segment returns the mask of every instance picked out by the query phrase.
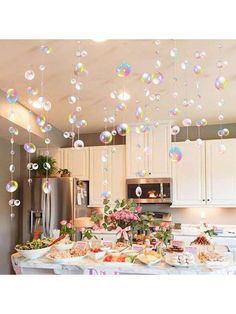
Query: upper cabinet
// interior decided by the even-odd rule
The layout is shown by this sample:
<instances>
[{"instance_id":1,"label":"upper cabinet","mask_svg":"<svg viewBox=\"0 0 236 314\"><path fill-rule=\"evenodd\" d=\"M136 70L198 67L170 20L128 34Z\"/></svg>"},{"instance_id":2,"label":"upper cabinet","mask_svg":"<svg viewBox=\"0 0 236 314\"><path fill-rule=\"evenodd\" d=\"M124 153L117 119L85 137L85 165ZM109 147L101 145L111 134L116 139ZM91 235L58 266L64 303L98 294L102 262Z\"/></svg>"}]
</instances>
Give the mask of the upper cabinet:
<instances>
[{"instance_id":1,"label":"upper cabinet","mask_svg":"<svg viewBox=\"0 0 236 314\"><path fill-rule=\"evenodd\" d=\"M236 205L236 163L235 159L236 153L236 139L226 139L222 141L226 148L226 150L223 154L219 152L219 146L221 142L220 140L216 140L206 141L206 174L207 196L207 200L208 204L213 205Z\"/></svg>"},{"instance_id":2,"label":"upper cabinet","mask_svg":"<svg viewBox=\"0 0 236 314\"><path fill-rule=\"evenodd\" d=\"M41 148L37 149L37 156L41 155L45 156L47 149L49 152L49 156L56 160L57 165L57 168L63 168L63 153L62 149L56 148L50 148L48 149L44 148Z\"/></svg>"},{"instance_id":3,"label":"upper cabinet","mask_svg":"<svg viewBox=\"0 0 236 314\"><path fill-rule=\"evenodd\" d=\"M85 148L81 148L77 149L73 148L64 148L63 151L63 168L64 168L68 169L73 177L76 177L81 180L89 180L89 148L87 147Z\"/></svg>"},{"instance_id":4,"label":"upper cabinet","mask_svg":"<svg viewBox=\"0 0 236 314\"><path fill-rule=\"evenodd\" d=\"M148 177L153 178L170 177L171 173L171 169L170 160L168 154L171 142L170 123L160 122L159 126L150 126L150 132L138 133L136 131L137 124L132 126L130 132L126 137L126 178L137 178L137 173L142 170L148 171Z\"/></svg>"},{"instance_id":5,"label":"upper cabinet","mask_svg":"<svg viewBox=\"0 0 236 314\"><path fill-rule=\"evenodd\" d=\"M182 151L183 156L181 161L177 162L172 162L172 168L173 190L173 206L184 206L201 205L205 204L206 199L205 190L205 143L199 147L196 142L197 141L193 141L189 143L182 142L178 142L177 145Z\"/></svg>"},{"instance_id":6,"label":"upper cabinet","mask_svg":"<svg viewBox=\"0 0 236 314\"><path fill-rule=\"evenodd\" d=\"M121 199L125 198L125 149L124 145L116 145L114 146L106 146L90 147L90 206L103 207L103 201L102 192L107 191L111 191L111 201L113 202L117 199L121 200ZM103 164L102 159L107 158L107 162ZM104 180L107 180L107 183L104 183Z\"/></svg>"},{"instance_id":7,"label":"upper cabinet","mask_svg":"<svg viewBox=\"0 0 236 314\"><path fill-rule=\"evenodd\" d=\"M214 207L236 207L236 163L234 159L236 152L236 139L226 139L221 142L225 145L226 149L225 153L220 153L219 150L220 140L210 140L206 141L199 147L196 142L186 143L178 143L178 146L182 149L183 157L181 161L177 163L172 163L173 191L173 207L182 207L195 206L199 207L203 206Z\"/></svg>"}]
</instances>

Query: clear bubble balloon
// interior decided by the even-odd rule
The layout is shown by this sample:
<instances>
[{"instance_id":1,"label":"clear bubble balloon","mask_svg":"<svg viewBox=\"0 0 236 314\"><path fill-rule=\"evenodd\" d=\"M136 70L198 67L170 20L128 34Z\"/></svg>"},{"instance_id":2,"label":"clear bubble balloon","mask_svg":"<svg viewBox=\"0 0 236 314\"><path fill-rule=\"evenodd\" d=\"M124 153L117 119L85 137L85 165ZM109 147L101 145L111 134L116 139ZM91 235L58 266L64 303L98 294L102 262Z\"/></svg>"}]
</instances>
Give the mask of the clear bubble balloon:
<instances>
[{"instance_id":1,"label":"clear bubble balloon","mask_svg":"<svg viewBox=\"0 0 236 314\"><path fill-rule=\"evenodd\" d=\"M45 101L43 104L43 109L47 112L51 110L52 105L50 101Z\"/></svg>"},{"instance_id":2,"label":"clear bubble balloon","mask_svg":"<svg viewBox=\"0 0 236 314\"><path fill-rule=\"evenodd\" d=\"M202 73L202 67L199 65L195 65L193 68L194 73L198 75Z\"/></svg>"},{"instance_id":3,"label":"clear bubble balloon","mask_svg":"<svg viewBox=\"0 0 236 314\"><path fill-rule=\"evenodd\" d=\"M69 96L68 99L68 103L71 104L75 104L77 100L76 96L72 95L73 96Z\"/></svg>"},{"instance_id":4,"label":"clear bubble balloon","mask_svg":"<svg viewBox=\"0 0 236 314\"><path fill-rule=\"evenodd\" d=\"M204 118L201 119L202 126L206 126L208 122L206 122L208 121Z\"/></svg>"},{"instance_id":5,"label":"clear bubble balloon","mask_svg":"<svg viewBox=\"0 0 236 314\"><path fill-rule=\"evenodd\" d=\"M223 114L219 114L221 115L218 115L218 120L221 121L224 119L224 115Z\"/></svg>"},{"instance_id":6,"label":"clear bubble balloon","mask_svg":"<svg viewBox=\"0 0 236 314\"><path fill-rule=\"evenodd\" d=\"M178 115L179 111L180 110L176 107L177 108L174 108L170 110L169 109L169 113L170 117L174 117Z\"/></svg>"},{"instance_id":7,"label":"clear bubble balloon","mask_svg":"<svg viewBox=\"0 0 236 314\"><path fill-rule=\"evenodd\" d=\"M32 164L31 162L27 164L27 170L33 170L33 162Z\"/></svg>"},{"instance_id":8,"label":"clear bubble balloon","mask_svg":"<svg viewBox=\"0 0 236 314\"><path fill-rule=\"evenodd\" d=\"M79 82L75 84L75 88L78 92L79 91L82 89L82 84L83 83Z\"/></svg>"},{"instance_id":9,"label":"clear bubble balloon","mask_svg":"<svg viewBox=\"0 0 236 314\"><path fill-rule=\"evenodd\" d=\"M164 78L162 73L160 72L156 72L152 74L152 83L156 85L158 85L162 83Z\"/></svg>"},{"instance_id":10,"label":"clear bubble balloon","mask_svg":"<svg viewBox=\"0 0 236 314\"><path fill-rule=\"evenodd\" d=\"M146 155L150 155L152 151L151 147L146 146L145 148L144 146L144 152Z\"/></svg>"},{"instance_id":11,"label":"clear bubble balloon","mask_svg":"<svg viewBox=\"0 0 236 314\"><path fill-rule=\"evenodd\" d=\"M118 103L118 105L117 103L115 107L117 111L122 111L126 110L127 107L125 103Z\"/></svg>"},{"instance_id":12,"label":"clear bubble balloon","mask_svg":"<svg viewBox=\"0 0 236 314\"><path fill-rule=\"evenodd\" d=\"M6 99L8 102L9 103L16 103L19 97L19 95L17 91L15 89L11 88L12 89L8 89L7 92Z\"/></svg>"},{"instance_id":13,"label":"clear bubble balloon","mask_svg":"<svg viewBox=\"0 0 236 314\"><path fill-rule=\"evenodd\" d=\"M19 133L17 128L13 127L9 127L9 133L13 135L18 135L18 133Z\"/></svg>"},{"instance_id":14,"label":"clear bubble balloon","mask_svg":"<svg viewBox=\"0 0 236 314\"><path fill-rule=\"evenodd\" d=\"M32 179L30 178L27 180L30 185L32 183Z\"/></svg>"},{"instance_id":15,"label":"clear bubble balloon","mask_svg":"<svg viewBox=\"0 0 236 314\"><path fill-rule=\"evenodd\" d=\"M25 143L24 145L24 149L26 152L32 154L30 153L35 153L36 151L36 146L32 143Z\"/></svg>"},{"instance_id":16,"label":"clear bubble balloon","mask_svg":"<svg viewBox=\"0 0 236 314\"><path fill-rule=\"evenodd\" d=\"M9 169L10 172L13 173L15 172L15 165L14 164L10 164Z\"/></svg>"},{"instance_id":17,"label":"clear bubble balloon","mask_svg":"<svg viewBox=\"0 0 236 314\"><path fill-rule=\"evenodd\" d=\"M190 61L186 60L182 62L181 63L181 69L183 70L187 70L189 66L189 62Z\"/></svg>"},{"instance_id":18,"label":"clear bubble balloon","mask_svg":"<svg viewBox=\"0 0 236 314\"><path fill-rule=\"evenodd\" d=\"M180 131L180 127L177 125L176 125L172 127L171 130L171 135L175 135L174 136L178 134Z\"/></svg>"},{"instance_id":19,"label":"clear bubble balloon","mask_svg":"<svg viewBox=\"0 0 236 314\"><path fill-rule=\"evenodd\" d=\"M36 116L36 121L39 126L44 126L46 122L46 120L45 116Z\"/></svg>"},{"instance_id":20,"label":"clear bubble balloon","mask_svg":"<svg viewBox=\"0 0 236 314\"><path fill-rule=\"evenodd\" d=\"M129 93L124 91L118 94L118 99L121 101L128 101L130 98L131 97Z\"/></svg>"},{"instance_id":21,"label":"clear bubble balloon","mask_svg":"<svg viewBox=\"0 0 236 314\"><path fill-rule=\"evenodd\" d=\"M18 182L14 180L9 181L6 185L6 191L10 193L12 193L16 191L18 187Z\"/></svg>"},{"instance_id":22,"label":"clear bubble balloon","mask_svg":"<svg viewBox=\"0 0 236 314\"><path fill-rule=\"evenodd\" d=\"M197 145L200 146L203 144L203 140L200 138L199 137L196 141Z\"/></svg>"},{"instance_id":23,"label":"clear bubble balloon","mask_svg":"<svg viewBox=\"0 0 236 314\"><path fill-rule=\"evenodd\" d=\"M155 66L158 70L161 66L161 62L158 58L158 60L156 60L155 65Z\"/></svg>"},{"instance_id":24,"label":"clear bubble balloon","mask_svg":"<svg viewBox=\"0 0 236 314\"><path fill-rule=\"evenodd\" d=\"M143 124L139 126L139 130L141 133L145 133L150 131L150 126Z\"/></svg>"},{"instance_id":25,"label":"clear bubble balloon","mask_svg":"<svg viewBox=\"0 0 236 314\"><path fill-rule=\"evenodd\" d=\"M46 145L50 144L51 141L50 138L45 138L45 144L48 144Z\"/></svg>"},{"instance_id":26,"label":"clear bubble balloon","mask_svg":"<svg viewBox=\"0 0 236 314\"><path fill-rule=\"evenodd\" d=\"M47 162L46 162L44 163L43 164L43 168L47 171L51 169L51 165Z\"/></svg>"},{"instance_id":27,"label":"clear bubble balloon","mask_svg":"<svg viewBox=\"0 0 236 314\"><path fill-rule=\"evenodd\" d=\"M202 125L202 120L201 119L196 121L196 125L197 127L201 127Z\"/></svg>"},{"instance_id":28,"label":"clear bubble balloon","mask_svg":"<svg viewBox=\"0 0 236 314\"><path fill-rule=\"evenodd\" d=\"M142 193L142 190L140 186L138 186L135 191L135 193L138 198L141 197Z\"/></svg>"},{"instance_id":29,"label":"clear bubble balloon","mask_svg":"<svg viewBox=\"0 0 236 314\"><path fill-rule=\"evenodd\" d=\"M41 131L44 133L50 132L52 129L52 125L48 123L44 126L42 128L41 126Z\"/></svg>"},{"instance_id":30,"label":"clear bubble balloon","mask_svg":"<svg viewBox=\"0 0 236 314\"><path fill-rule=\"evenodd\" d=\"M33 167L32 165L33 170L37 170L39 167L40 166L36 163L33 163Z\"/></svg>"},{"instance_id":31,"label":"clear bubble balloon","mask_svg":"<svg viewBox=\"0 0 236 314\"><path fill-rule=\"evenodd\" d=\"M108 156L109 155L106 154L102 155L101 160L104 164L105 163L108 161Z\"/></svg>"},{"instance_id":32,"label":"clear bubble balloon","mask_svg":"<svg viewBox=\"0 0 236 314\"><path fill-rule=\"evenodd\" d=\"M110 97L113 99L117 99L118 97L118 92L117 91L113 91L110 93Z\"/></svg>"},{"instance_id":33,"label":"clear bubble balloon","mask_svg":"<svg viewBox=\"0 0 236 314\"><path fill-rule=\"evenodd\" d=\"M76 78L75 80L74 78L70 80L71 85L75 85L76 83Z\"/></svg>"},{"instance_id":34,"label":"clear bubble balloon","mask_svg":"<svg viewBox=\"0 0 236 314\"><path fill-rule=\"evenodd\" d=\"M10 199L8 203L10 207L11 206L12 207L16 205L14 204L15 200L14 199Z\"/></svg>"},{"instance_id":35,"label":"clear bubble balloon","mask_svg":"<svg viewBox=\"0 0 236 314\"><path fill-rule=\"evenodd\" d=\"M144 170L140 170L136 172L136 176L141 177L145 177L149 175L147 174L149 174L147 170L143 169Z\"/></svg>"},{"instance_id":36,"label":"clear bubble balloon","mask_svg":"<svg viewBox=\"0 0 236 314\"><path fill-rule=\"evenodd\" d=\"M170 50L170 55L172 58L176 58L178 55L178 49L175 47Z\"/></svg>"},{"instance_id":37,"label":"clear bubble balloon","mask_svg":"<svg viewBox=\"0 0 236 314\"><path fill-rule=\"evenodd\" d=\"M14 205L18 207L18 205L19 207L21 203L20 200L16 199L15 201L14 199Z\"/></svg>"},{"instance_id":38,"label":"clear bubble balloon","mask_svg":"<svg viewBox=\"0 0 236 314\"><path fill-rule=\"evenodd\" d=\"M80 62L76 64L74 68L74 71L75 75L86 74L87 74L87 70L84 64Z\"/></svg>"},{"instance_id":39,"label":"clear bubble balloon","mask_svg":"<svg viewBox=\"0 0 236 314\"><path fill-rule=\"evenodd\" d=\"M15 151L13 150L11 150L10 153L11 155L15 155Z\"/></svg>"},{"instance_id":40,"label":"clear bubble balloon","mask_svg":"<svg viewBox=\"0 0 236 314\"><path fill-rule=\"evenodd\" d=\"M51 184L47 181L43 183L42 188L42 189L45 194L49 194L50 193L52 189Z\"/></svg>"},{"instance_id":41,"label":"clear bubble balloon","mask_svg":"<svg viewBox=\"0 0 236 314\"><path fill-rule=\"evenodd\" d=\"M103 131L102 133L101 131L100 137L100 141L105 144L109 144L112 140L112 136L111 132L107 131Z\"/></svg>"},{"instance_id":42,"label":"clear bubble balloon","mask_svg":"<svg viewBox=\"0 0 236 314\"><path fill-rule=\"evenodd\" d=\"M41 64L39 67L40 72L41 71L44 71L46 67L44 66L46 65Z\"/></svg>"},{"instance_id":43,"label":"clear bubble balloon","mask_svg":"<svg viewBox=\"0 0 236 314\"><path fill-rule=\"evenodd\" d=\"M148 73L143 73L143 75L141 77L141 81L146 84L150 84L152 81L152 74Z\"/></svg>"},{"instance_id":44,"label":"clear bubble balloon","mask_svg":"<svg viewBox=\"0 0 236 314\"><path fill-rule=\"evenodd\" d=\"M130 129L128 124L126 123L120 123L117 127L117 131L120 136L125 136L129 133Z\"/></svg>"},{"instance_id":45,"label":"clear bubble balloon","mask_svg":"<svg viewBox=\"0 0 236 314\"><path fill-rule=\"evenodd\" d=\"M117 135L117 131L116 130L112 130L111 132L112 136L116 136Z\"/></svg>"},{"instance_id":46,"label":"clear bubble balloon","mask_svg":"<svg viewBox=\"0 0 236 314\"><path fill-rule=\"evenodd\" d=\"M146 88L144 88L144 96L148 97L150 94L150 90Z\"/></svg>"},{"instance_id":47,"label":"clear bubble balloon","mask_svg":"<svg viewBox=\"0 0 236 314\"><path fill-rule=\"evenodd\" d=\"M228 82L225 77L221 76L220 76L216 78L215 83L215 87L219 90L223 90L227 87L228 83Z\"/></svg>"},{"instance_id":48,"label":"clear bubble balloon","mask_svg":"<svg viewBox=\"0 0 236 314\"><path fill-rule=\"evenodd\" d=\"M81 127L86 127L88 124L86 120L83 119L79 121L80 128Z\"/></svg>"},{"instance_id":49,"label":"clear bubble balloon","mask_svg":"<svg viewBox=\"0 0 236 314\"><path fill-rule=\"evenodd\" d=\"M82 107L80 106L76 106L75 110L77 111L75 112L81 112L82 111Z\"/></svg>"},{"instance_id":50,"label":"clear bubble balloon","mask_svg":"<svg viewBox=\"0 0 236 314\"><path fill-rule=\"evenodd\" d=\"M123 78L129 76L129 75L131 72L131 65L127 63L121 63L121 64L117 66L116 71L116 72L118 76L118 77L122 77Z\"/></svg>"},{"instance_id":51,"label":"clear bubble balloon","mask_svg":"<svg viewBox=\"0 0 236 314\"><path fill-rule=\"evenodd\" d=\"M143 110L141 106L138 106L135 111L135 115L138 120L141 120L143 117Z\"/></svg>"},{"instance_id":52,"label":"clear bubble balloon","mask_svg":"<svg viewBox=\"0 0 236 314\"><path fill-rule=\"evenodd\" d=\"M115 123L115 117L114 116L110 116L109 118L108 116L108 122L111 124Z\"/></svg>"},{"instance_id":53,"label":"clear bubble balloon","mask_svg":"<svg viewBox=\"0 0 236 314\"><path fill-rule=\"evenodd\" d=\"M171 160L171 161L178 162L182 159L182 150L177 146L172 146L169 151L169 156Z\"/></svg>"},{"instance_id":54,"label":"clear bubble balloon","mask_svg":"<svg viewBox=\"0 0 236 314\"><path fill-rule=\"evenodd\" d=\"M25 73L25 79L30 81L34 79L35 78L35 74L33 70L27 70Z\"/></svg>"},{"instance_id":55,"label":"clear bubble balloon","mask_svg":"<svg viewBox=\"0 0 236 314\"><path fill-rule=\"evenodd\" d=\"M64 138L70 138L70 133L66 131L66 132L63 133Z\"/></svg>"},{"instance_id":56,"label":"clear bubble balloon","mask_svg":"<svg viewBox=\"0 0 236 314\"><path fill-rule=\"evenodd\" d=\"M187 144L189 144L191 142L190 139L186 139L185 142Z\"/></svg>"},{"instance_id":57,"label":"clear bubble balloon","mask_svg":"<svg viewBox=\"0 0 236 314\"><path fill-rule=\"evenodd\" d=\"M76 148L80 148L84 147L84 142L81 140L79 139L74 142L74 147Z\"/></svg>"},{"instance_id":58,"label":"clear bubble balloon","mask_svg":"<svg viewBox=\"0 0 236 314\"><path fill-rule=\"evenodd\" d=\"M218 149L219 153L223 153L222 154L226 151L226 146L222 143L220 144L219 145Z\"/></svg>"},{"instance_id":59,"label":"clear bubble balloon","mask_svg":"<svg viewBox=\"0 0 236 314\"><path fill-rule=\"evenodd\" d=\"M229 134L229 130L226 128L224 128L223 131L223 136L228 136Z\"/></svg>"},{"instance_id":60,"label":"clear bubble balloon","mask_svg":"<svg viewBox=\"0 0 236 314\"><path fill-rule=\"evenodd\" d=\"M188 118L184 119L182 122L183 126L187 127L191 126L192 122L192 120Z\"/></svg>"}]
</instances>

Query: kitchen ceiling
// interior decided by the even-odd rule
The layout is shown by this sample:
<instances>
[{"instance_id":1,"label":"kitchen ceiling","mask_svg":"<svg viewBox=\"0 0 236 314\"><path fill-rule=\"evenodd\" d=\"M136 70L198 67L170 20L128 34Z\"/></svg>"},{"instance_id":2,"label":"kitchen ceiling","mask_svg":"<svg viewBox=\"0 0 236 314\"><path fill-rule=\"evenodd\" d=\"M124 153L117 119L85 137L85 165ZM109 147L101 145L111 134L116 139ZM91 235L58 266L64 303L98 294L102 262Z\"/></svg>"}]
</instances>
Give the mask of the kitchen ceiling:
<instances>
[{"instance_id":1,"label":"kitchen ceiling","mask_svg":"<svg viewBox=\"0 0 236 314\"><path fill-rule=\"evenodd\" d=\"M139 78L145 72L155 72L155 62L157 58L155 51L157 47L154 40L109 40L101 42L97 42L90 40L81 40L81 48L88 52L88 56L83 59L89 73L81 79L84 87L80 93L80 103L82 107L81 118L87 120L88 124L86 128L81 129L81 133L91 133L101 131L104 127L104 107L108 107L108 114L112 114L117 101L110 98L110 92L114 90L119 91L125 89L130 93L131 98L127 103L127 111L117 113L116 124L120 122L135 122L136 99L145 107L145 115L156 121L170 119L168 111L176 105L179 109L179 115L175 117L175 121L180 125L184 118L190 118L194 121L200 118L206 118L209 124L219 123L218 119L219 109L217 105L220 97L224 98L225 104L223 111L225 116L224 123L231 123L236 122L236 112L234 102L236 98L236 40L175 40L161 40L159 48L162 65L160 70L164 76L164 82L159 85L145 85ZM73 67L77 60L75 53L78 47L77 40L0 40L0 70L1 76L0 87L4 92L11 88L17 89L20 94L20 102L25 106L30 107L27 102L28 96L26 92L27 86L40 88L40 72L38 68L42 61L42 55L39 51L39 45L46 44L52 48L52 53L45 56L45 97L52 102L52 109L48 114L48 119L58 130L65 131L71 128L67 118L72 109L67 100L68 96L73 95L74 88L69 81L74 78ZM223 92L219 92L213 85L218 74L216 63L219 58L218 44L222 44L222 60L228 61L228 65L222 69L222 73L229 81L228 87ZM179 51L176 69L178 97L174 100L173 95L173 60L170 56L170 51L175 45ZM118 78L114 69L122 62L126 62L132 65L132 73L126 78ZM157 93L162 96L159 102L151 102L144 94L144 87L151 89L151 93ZM198 111L195 107L199 101L196 90L196 80L200 81L200 89L202 110ZM29 69L36 71L36 78L32 81L26 81L23 74ZM199 76L193 73L192 67L196 64L201 64L204 72ZM185 97L193 99L196 103L187 109L182 105ZM192 64L190 69L186 71L181 70L180 63L186 59ZM199 60L194 57L196 50L206 52L206 57ZM42 110L33 109L37 114ZM185 87L184 82L188 82L188 88Z\"/></svg>"}]
</instances>

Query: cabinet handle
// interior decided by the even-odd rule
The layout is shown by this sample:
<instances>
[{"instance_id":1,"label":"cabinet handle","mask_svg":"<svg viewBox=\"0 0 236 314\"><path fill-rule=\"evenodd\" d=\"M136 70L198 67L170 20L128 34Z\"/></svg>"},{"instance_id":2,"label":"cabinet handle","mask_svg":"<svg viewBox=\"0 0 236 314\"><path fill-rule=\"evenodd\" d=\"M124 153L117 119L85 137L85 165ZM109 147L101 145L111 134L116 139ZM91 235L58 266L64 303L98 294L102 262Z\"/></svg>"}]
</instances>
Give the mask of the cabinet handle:
<instances>
[{"instance_id":1,"label":"cabinet handle","mask_svg":"<svg viewBox=\"0 0 236 314\"><path fill-rule=\"evenodd\" d=\"M205 199L201 200L204 202L205 202Z\"/></svg>"},{"instance_id":2,"label":"cabinet handle","mask_svg":"<svg viewBox=\"0 0 236 314\"><path fill-rule=\"evenodd\" d=\"M210 201L210 199L207 199L207 201Z\"/></svg>"}]
</instances>

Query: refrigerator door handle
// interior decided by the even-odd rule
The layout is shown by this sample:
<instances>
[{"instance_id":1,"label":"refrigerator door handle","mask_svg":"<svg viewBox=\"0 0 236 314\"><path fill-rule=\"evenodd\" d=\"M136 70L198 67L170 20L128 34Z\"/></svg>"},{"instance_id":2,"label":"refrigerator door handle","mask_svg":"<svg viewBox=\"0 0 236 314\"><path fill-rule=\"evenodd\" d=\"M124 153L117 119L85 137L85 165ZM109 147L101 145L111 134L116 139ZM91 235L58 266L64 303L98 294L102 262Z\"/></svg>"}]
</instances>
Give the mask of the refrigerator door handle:
<instances>
[{"instance_id":1,"label":"refrigerator door handle","mask_svg":"<svg viewBox=\"0 0 236 314\"><path fill-rule=\"evenodd\" d=\"M43 236L46 236L46 214L47 216L46 209L46 205L45 207L46 203L45 205L46 201L46 195L43 191L41 199L42 201L42 220L43 232Z\"/></svg>"},{"instance_id":2,"label":"refrigerator door handle","mask_svg":"<svg viewBox=\"0 0 236 314\"><path fill-rule=\"evenodd\" d=\"M32 209L30 212L30 233L33 234L34 229L33 231L34 227L33 229L34 225L33 227L33 220L34 212Z\"/></svg>"},{"instance_id":3,"label":"refrigerator door handle","mask_svg":"<svg viewBox=\"0 0 236 314\"><path fill-rule=\"evenodd\" d=\"M51 197L50 192L49 194L45 194L45 211L46 215L45 219L46 221L45 220L46 226L46 237L50 237L51 218Z\"/></svg>"}]
</instances>

